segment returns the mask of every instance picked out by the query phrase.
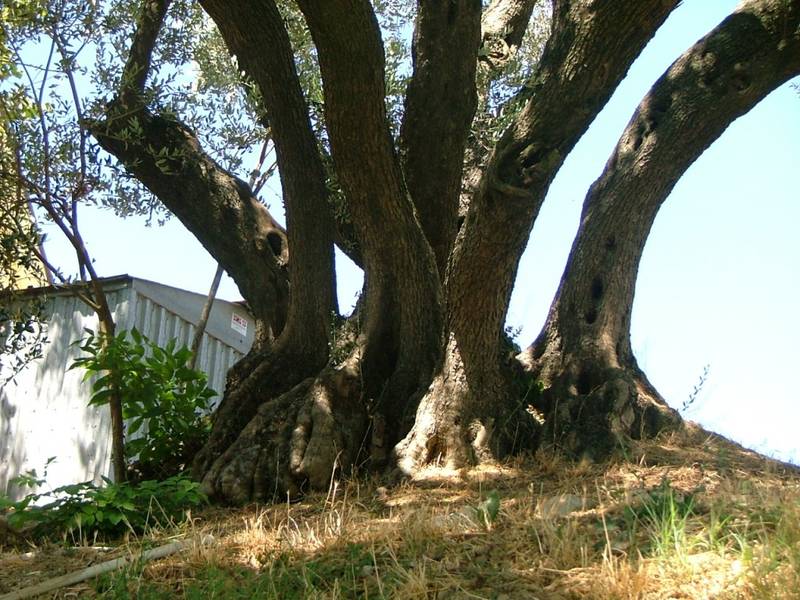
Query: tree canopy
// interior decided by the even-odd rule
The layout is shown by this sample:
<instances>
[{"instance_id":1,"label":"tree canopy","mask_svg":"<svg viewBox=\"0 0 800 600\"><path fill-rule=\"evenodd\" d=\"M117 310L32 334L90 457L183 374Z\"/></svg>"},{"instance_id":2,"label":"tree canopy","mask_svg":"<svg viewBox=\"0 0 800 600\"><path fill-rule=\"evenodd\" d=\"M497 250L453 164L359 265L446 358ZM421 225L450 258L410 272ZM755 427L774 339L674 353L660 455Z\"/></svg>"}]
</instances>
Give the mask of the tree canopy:
<instances>
[{"instance_id":1,"label":"tree canopy","mask_svg":"<svg viewBox=\"0 0 800 600\"><path fill-rule=\"evenodd\" d=\"M504 0L404 1L149 0L141 3L92 2L78 8L43 0L31 23L3 27L20 64L25 49L47 44L63 65L78 65L81 52L98 56L91 67L62 68L62 87L73 90L69 119L57 103L38 119L64 123L62 168L32 158L26 188L30 199L74 190L61 203L96 202L125 213L167 210L183 223L234 279L258 321L255 348L231 371L209 444L195 458L194 473L212 495L235 502L297 494L309 487L324 487L337 470L395 468L410 475L431 464L458 468L545 446L577 456L603 457L633 439L682 425L638 367L630 345L630 318L639 261L656 214L679 178L727 126L800 70L800 1L748 0L677 59L645 95L597 181L586 194L580 225L546 324L531 348L513 348L503 328L522 253L554 176L653 35L679 3L675 0L621 2ZM335 292L334 245L365 270L364 290L350 319L339 318ZM281 226L257 196L261 185L276 170L279 174L287 225ZM94 83L91 101L78 100L76 80ZM51 185L56 174L68 183Z\"/></svg>"}]
</instances>

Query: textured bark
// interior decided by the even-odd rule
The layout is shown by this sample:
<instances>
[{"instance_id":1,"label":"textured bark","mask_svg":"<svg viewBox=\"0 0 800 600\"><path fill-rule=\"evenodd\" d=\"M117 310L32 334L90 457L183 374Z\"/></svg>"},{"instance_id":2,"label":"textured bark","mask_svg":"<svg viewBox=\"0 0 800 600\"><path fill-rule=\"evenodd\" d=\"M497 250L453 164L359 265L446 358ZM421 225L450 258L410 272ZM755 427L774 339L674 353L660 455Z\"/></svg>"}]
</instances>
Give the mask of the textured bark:
<instances>
[{"instance_id":1,"label":"textured bark","mask_svg":"<svg viewBox=\"0 0 800 600\"><path fill-rule=\"evenodd\" d=\"M479 68L477 76L479 104L488 102L491 86L494 80L502 74L504 69L515 55L525 36L536 4L536 0L495 0L484 10L481 20L481 46L478 63ZM458 211L459 227L466 217L471 200L477 192L491 147L487 143L486 136L475 131L473 126L473 132L468 138L464 156L464 163Z\"/></svg>"},{"instance_id":2,"label":"textured bark","mask_svg":"<svg viewBox=\"0 0 800 600\"><path fill-rule=\"evenodd\" d=\"M194 472L201 475L226 450L265 401L272 400L304 379L319 372L327 358L331 312L336 309L332 238L333 228L322 167L295 71L291 48L277 10L271 2L238 7L257 12L244 22L251 27L242 31L231 24L218 3L208 2L206 8L218 19L226 42L261 90L267 112L276 119L271 128L281 175L288 227L303 234L287 237L244 183L223 170L204 154L193 134L177 122L150 114L141 104L141 92L162 13L149 13L153 7L147 2L133 43L120 93L110 107L105 121L94 125L93 132L103 146L118 157L179 218L233 277L257 318L270 324L269 333L229 375L225 396L217 412L211 439L194 460ZM253 48L272 46L268 60L255 61ZM164 149L166 160L157 152Z\"/></svg>"},{"instance_id":3,"label":"textured bark","mask_svg":"<svg viewBox=\"0 0 800 600\"><path fill-rule=\"evenodd\" d=\"M304 379L315 375L324 364L327 358L331 314L336 308L333 250L334 223L328 202L324 170L295 67L291 45L280 14L272 0L257 2L205 0L202 5L217 25L231 53L237 57L238 64L259 87L274 140L287 220L291 297L286 328L274 346L245 360L231 372L224 399L217 412L211 438L193 464L195 475L204 476L208 486L214 475L206 472L215 463L217 472L223 468L219 460L231 460L232 454L226 451L250 420L255 417L261 404L270 401ZM243 473L243 463L236 467ZM241 475L246 480L252 475Z\"/></svg>"},{"instance_id":4,"label":"textured bark","mask_svg":"<svg viewBox=\"0 0 800 600\"><path fill-rule=\"evenodd\" d=\"M520 257L550 183L569 152L604 105L634 60L675 5L674 1L650 0L623 11L617 3L563 2L555 6L554 30L533 80L533 95L514 123L501 138L491 158L456 244L448 288L448 304L453 328L464 352L470 355L496 354ZM477 307L464 299L472 296L485 298Z\"/></svg>"},{"instance_id":5,"label":"textured bark","mask_svg":"<svg viewBox=\"0 0 800 600\"><path fill-rule=\"evenodd\" d=\"M520 46L524 37L534 9L538 0L494 0L484 11L482 18L482 45L481 60L487 69L498 70L505 66Z\"/></svg>"},{"instance_id":6,"label":"textured bark","mask_svg":"<svg viewBox=\"0 0 800 600\"><path fill-rule=\"evenodd\" d=\"M325 97L325 113L334 164L349 203L351 217L361 245L365 274L365 296L362 331L364 348L361 364L365 375L364 394L376 421L373 456L376 460L387 453L392 436L386 437L379 432L396 434L414 393L428 384L441 353L442 311L441 289L434 255L417 220L394 149L384 105L384 55L378 24L367 0L340 0L324 3L299 1L318 51Z\"/></svg>"},{"instance_id":7,"label":"textured bark","mask_svg":"<svg viewBox=\"0 0 800 600\"><path fill-rule=\"evenodd\" d=\"M115 156L183 223L235 281L259 324L259 341L263 344L275 338L285 326L289 300L288 279L285 267L288 257L285 233L264 207L253 195L246 183L226 171L205 154L193 133L176 121L154 115L144 108L132 111L118 104L104 121L91 124L92 133L104 149ZM166 147L173 157L165 162L153 150ZM130 137L134 122L140 134ZM125 117L115 117L115 109L119 111Z\"/></svg>"},{"instance_id":8,"label":"textured bark","mask_svg":"<svg viewBox=\"0 0 800 600\"><path fill-rule=\"evenodd\" d=\"M800 72L800 3L760 0L743 3L732 15L680 57L656 83L639 106L599 179L593 184L585 200L580 227L546 325L524 357L534 374L550 388L545 399L550 441L573 452L602 454L613 448L619 437L651 435L678 422L678 416L668 408L637 367L630 345L630 323L637 270L647 236L660 207L683 172L722 134L731 122L749 110L775 88Z\"/></svg>"},{"instance_id":9,"label":"textured bark","mask_svg":"<svg viewBox=\"0 0 800 600\"><path fill-rule=\"evenodd\" d=\"M539 407L548 413L544 431L528 412L530 378L509 355L503 328L517 265L548 187L564 160L678 0L555 1L552 34L525 94L526 104L477 172L476 185L464 184L464 154L476 100L476 68L501 69L520 42L535 3L524 0L494 0L481 15L479 0L420 1L414 41L414 62L397 152L384 105L384 51L377 21L369 0L297 0L316 47L323 82L328 159L320 154L296 74L289 37L273 0L201 0L246 75L259 86L275 141L287 210L288 238L281 237L279 258L269 251L269 223L247 188L204 156L194 136L177 123L151 114L135 103L136 94L120 95L98 135L146 184L172 202L191 228L241 273L244 296L292 290L281 333L233 367L210 441L194 462L194 471L212 496L235 503L299 496L305 489L325 487L336 470L384 466L393 448L400 469L410 474L431 462L457 468L535 446L542 437L578 453L605 454L623 435L647 435L679 420L666 409L635 365L627 335L638 257L660 200L690 163L726 125L792 72L798 59L796 2L750 1L689 58L680 59L645 100L602 179L590 190L580 234L547 329L529 358L532 370L551 385ZM336 232L327 205L324 168L332 168L343 192L366 279L343 361L328 356L329 312L333 305L332 242ZM170 150L166 160L123 137L132 113L150 148ZM473 191L461 228L457 217L459 194ZM144 84L132 57L128 67L136 87Z\"/></svg>"},{"instance_id":10,"label":"textured bark","mask_svg":"<svg viewBox=\"0 0 800 600\"><path fill-rule=\"evenodd\" d=\"M306 379L291 390L269 402L261 403L257 413L249 422L233 444L205 470L202 479L203 489L214 498L237 504L252 501L277 501L296 498L308 489L324 489L337 472L349 473L363 450L368 421L368 416L361 398L361 376L358 369L359 361L353 357L340 367L329 366L315 378Z\"/></svg>"},{"instance_id":11,"label":"textured bark","mask_svg":"<svg viewBox=\"0 0 800 600\"><path fill-rule=\"evenodd\" d=\"M462 0L444 3L437 0L419 1L413 47L413 73L407 89L400 143L406 182L424 232L435 254L439 271L443 277L456 234L459 198L465 145L477 103L475 84L476 64L481 32L481 4L479 0Z\"/></svg>"},{"instance_id":12,"label":"textured bark","mask_svg":"<svg viewBox=\"0 0 800 600\"><path fill-rule=\"evenodd\" d=\"M302 327L304 336L326 343L331 311L335 305L333 246L334 223L328 204L324 170L295 67L291 45L280 14L273 1L205 0L200 3L216 23L231 53L236 56L239 66L258 85L273 135L286 214L292 293L298 299L289 304L289 328Z\"/></svg>"},{"instance_id":13,"label":"textured bark","mask_svg":"<svg viewBox=\"0 0 800 600\"><path fill-rule=\"evenodd\" d=\"M435 465L451 470L488 462L505 457L510 453L536 449L540 426L528 411L529 404L527 397L529 379L523 376L518 365L510 360L510 356L483 356L477 367L463 360L456 336L452 335L445 349L443 366L420 401L413 426L406 437L395 446L394 453L400 472L412 476L427 465Z\"/></svg>"},{"instance_id":14,"label":"textured bark","mask_svg":"<svg viewBox=\"0 0 800 600\"><path fill-rule=\"evenodd\" d=\"M284 271L288 256L285 232L254 196L247 185L223 169L204 153L196 136L179 122L154 115L144 106L144 89L149 73L154 48L171 0L155 0L143 3L116 98L108 105L104 119L89 124L89 129L104 149L113 155L167 207L198 239L234 279L256 318L256 347L268 343L283 329L286 319L288 296L288 280ZM220 235L227 227L230 235Z\"/></svg>"},{"instance_id":15,"label":"textured bark","mask_svg":"<svg viewBox=\"0 0 800 600\"><path fill-rule=\"evenodd\" d=\"M418 408L415 426L396 450L401 467L410 472L443 453L452 467L520 442L514 429L497 428L498 420L518 422L524 407L515 397L507 375L502 372L501 345L504 324L518 263L549 185L566 156L610 96L632 63L677 2L652 0L622 11L619 3L563 2L555 6L553 33L535 75L532 96L516 120L499 141L468 210L466 220L456 240L447 279L446 295L450 336L446 363ZM524 416L526 429L536 429L532 418ZM483 447L475 452L477 439ZM449 448L440 442L450 440Z\"/></svg>"}]
</instances>

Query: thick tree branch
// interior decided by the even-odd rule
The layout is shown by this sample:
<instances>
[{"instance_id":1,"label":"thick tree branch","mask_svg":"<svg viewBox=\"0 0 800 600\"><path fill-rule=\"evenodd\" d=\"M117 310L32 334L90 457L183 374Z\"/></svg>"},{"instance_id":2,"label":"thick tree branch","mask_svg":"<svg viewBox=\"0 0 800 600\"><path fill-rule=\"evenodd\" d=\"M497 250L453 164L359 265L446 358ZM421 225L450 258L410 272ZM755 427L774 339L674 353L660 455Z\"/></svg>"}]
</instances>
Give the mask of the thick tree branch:
<instances>
[{"instance_id":1,"label":"thick tree branch","mask_svg":"<svg viewBox=\"0 0 800 600\"><path fill-rule=\"evenodd\" d=\"M400 141L406 182L423 229L435 253L439 271L443 275L457 230L458 199L461 187L462 163L467 136L477 103L475 84L476 60L480 38L480 21L481 3L477 0L462 0L444 3L436 0L420 0L413 44L413 73L408 86Z\"/></svg>"},{"instance_id":2,"label":"thick tree branch","mask_svg":"<svg viewBox=\"0 0 800 600\"><path fill-rule=\"evenodd\" d=\"M325 93L325 114L335 167L347 197L360 239L364 242L371 234L366 228L384 217L382 208L390 209L392 205L404 209L409 208L400 168L395 157L384 102L384 52L377 21L370 5L366 0L339 0L325 3L302 0L298 3L305 15L318 51Z\"/></svg>"},{"instance_id":3,"label":"thick tree branch","mask_svg":"<svg viewBox=\"0 0 800 600\"><path fill-rule=\"evenodd\" d=\"M287 256L284 232L254 196L246 184L223 169L205 154L194 134L178 122L151 114L142 103L142 92L155 43L167 9L168 0L144 2L144 9L132 41L131 54L126 64L118 96L108 106L105 120L90 123L89 128L102 147L121 161L198 239L234 279L257 319L257 339L259 344L275 337L285 326L288 299Z\"/></svg>"},{"instance_id":4,"label":"thick tree branch","mask_svg":"<svg viewBox=\"0 0 800 600\"><path fill-rule=\"evenodd\" d=\"M448 288L453 291L468 289L475 295L498 300L486 304L485 315L468 314L456 315L454 320L476 330L462 337L477 346L472 351L480 353L487 343L498 345L519 260L550 183L569 152L607 101L635 59L676 4L678 0L646 0L632 5L621 0L599 3L588 0L565 1L556 4L553 20L553 32L532 80L532 97L495 147L457 240ZM450 298L451 311L459 312L457 298Z\"/></svg>"},{"instance_id":5,"label":"thick tree branch","mask_svg":"<svg viewBox=\"0 0 800 600\"><path fill-rule=\"evenodd\" d=\"M495 0L484 10L481 22L482 37L480 59L481 63L489 70L495 70L502 69L514 55L521 44L527 29L532 14L538 0Z\"/></svg>"},{"instance_id":6,"label":"thick tree branch","mask_svg":"<svg viewBox=\"0 0 800 600\"><path fill-rule=\"evenodd\" d=\"M753 0L744 3L716 28L682 55L658 80L639 105L599 179L592 185L585 199L581 224L544 330L525 355L529 365L540 359L540 375L547 379L564 366L580 338L584 353L599 355L624 368L635 364L630 345L630 324L637 271L646 240L658 210L686 169L725 131L729 124L761 101L770 92L800 72L800 3L781 0Z\"/></svg>"},{"instance_id":7,"label":"thick tree branch","mask_svg":"<svg viewBox=\"0 0 800 600\"><path fill-rule=\"evenodd\" d=\"M127 100L127 95L143 95L146 81L149 74L153 50L164 19L172 0L145 0L142 4L142 9L126 63L122 73L120 95Z\"/></svg>"},{"instance_id":8,"label":"thick tree branch","mask_svg":"<svg viewBox=\"0 0 800 600\"><path fill-rule=\"evenodd\" d=\"M102 147L121 161L131 173L149 189L192 233L233 278L254 314L270 331L263 332L266 340L274 337L284 328L288 299L288 279L284 268L287 257L283 231L260 202L252 194L247 184L226 171L205 154L193 133L176 121L153 115L143 107L133 112L123 108L123 116L115 116L114 108L105 121L92 123L90 129ZM159 155L161 148L167 151Z\"/></svg>"},{"instance_id":9,"label":"thick tree branch","mask_svg":"<svg viewBox=\"0 0 800 600\"><path fill-rule=\"evenodd\" d=\"M479 54L477 79L479 106L488 104L491 86L495 79L503 73L505 67L517 52L527 31L537 0L494 0L484 11L481 22L482 38ZM478 188L490 149L478 123L478 130L473 124L473 133L469 136L464 157L464 170L459 201L458 213L461 220L466 217L469 205ZM484 116L491 124L492 119L487 112ZM509 101L517 104L518 100Z\"/></svg>"},{"instance_id":10,"label":"thick tree branch","mask_svg":"<svg viewBox=\"0 0 800 600\"><path fill-rule=\"evenodd\" d=\"M387 260L401 259L396 251L398 244L416 245L417 264L427 269L426 259L431 253L417 224L394 150L384 103L384 54L378 24L369 2L365 0L340 0L324 3L302 0L298 3L305 15L319 53L325 95L326 119L335 167L348 201L351 215L362 249L366 269ZM407 264L403 268L415 270L420 267ZM395 274L402 275L402 268Z\"/></svg>"},{"instance_id":11,"label":"thick tree branch","mask_svg":"<svg viewBox=\"0 0 800 600\"><path fill-rule=\"evenodd\" d=\"M362 368L368 373L375 365L370 361L377 360L383 364L373 372L386 374L388 364L391 378L381 394L401 410L418 386L427 386L441 351L442 313L441 288L434 255L417 220L394 149L384 101L384 52L378 24L369 0L338 0L326 1L298 0L318 51L325 98L325 116L336 172L347 199L349 211L361 248L365 269L366 291L364 333L372 342L366 346ZM373 384L381 386L380 374ZM385 340L383 348L378 345L380 339Z\"/></svg>"},{"instance_id":12,"label":"thick tree branch","mask_svg":"<svg viewBox=\"0 0 800 600\"><path fill-rule=\"evenodd\" d=\"M333 234L335 227L328 201L324 170L295 67L292 47L280 13L272 0L251 1L241 0L204 0L200 3L216 23L231 53L235 55L239 65L258 86L261 93L274 140L285 205L291 264L292 296L289 318L291 327L298 326L305 330L305 336L325 341L325 353L327 349L328 322L336 304L333 256Z\"/></svg>"}]
</instances>

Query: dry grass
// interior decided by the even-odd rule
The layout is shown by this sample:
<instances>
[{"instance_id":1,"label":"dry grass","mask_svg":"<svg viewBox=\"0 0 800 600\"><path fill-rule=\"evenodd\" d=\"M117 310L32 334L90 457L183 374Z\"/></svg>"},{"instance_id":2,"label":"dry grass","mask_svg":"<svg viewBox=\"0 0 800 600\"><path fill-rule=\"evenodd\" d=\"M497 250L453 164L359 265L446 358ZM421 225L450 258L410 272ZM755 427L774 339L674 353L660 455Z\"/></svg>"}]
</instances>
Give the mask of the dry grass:
<instances>
[{"instance_id":1,"label":"dry grass","mask_svg":"<svg viewBox=\"0 0 800 600\"><path fill-rule=\"evenodd\" d=\"M314 495L295 505L253 506L236 510L208 509L180 530L162 534L190 536L213 535L218 541L111 577L60 592L56 597L157 598L508 598L621 598L800 598L800 472L693 428L686 432L635 447L624 461L600 465L573 462L547 455L455 474L431 470L416 480L386 490L377 480L353 480L333 485L327 494ZM0 556L0 593L86 564L92 551L53 546L33 549L27 559L18 552ZM488 518L484 501L494 489L502 502L496 519Z\"/></svg>"}]
</instances>

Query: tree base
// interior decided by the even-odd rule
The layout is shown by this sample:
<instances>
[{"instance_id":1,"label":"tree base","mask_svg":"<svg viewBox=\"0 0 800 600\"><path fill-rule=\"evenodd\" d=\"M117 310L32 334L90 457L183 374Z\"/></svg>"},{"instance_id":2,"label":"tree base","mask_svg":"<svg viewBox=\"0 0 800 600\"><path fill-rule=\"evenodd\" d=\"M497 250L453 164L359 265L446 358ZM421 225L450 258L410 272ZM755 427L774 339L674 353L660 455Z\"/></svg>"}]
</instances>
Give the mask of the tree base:
<instances>
[{"instance_id":1,"label":"tree base","mask_svg":"<svg viewBox=\"0 0 800 600\"><path fill-rule=\"evenodd\" d=\"M425 467L434 464L449 470L455 470L486 463L502 458L513 452L536 449L540 426L530 412L527 397L527 378L487 358L480 367L466 370L452 339L441 372L437 375L419 404L413 426L408 434L395 448L395 456L398 468L405 476L412 476Z\"/></svg>"},{"instance_id":2,"label":"tree base","mask_svg":"<svg viewBox=\"0 0 800 600\"><path fill-rule=\"evenodd\" d=\"M324 489L337 471L349 472L357 463L367 430L367 415L361 400L360 379L357 371L348 366L326 368L318 377L306 379L288 392L263 404L235 441L201 476L203 491L212 498L234 504L242 504L250 501L267 502L298 498L306 489Z\"/></svg>"},{"instance_id":3,"label":"tree base","mask_svg":"<svg viewBox=\"0 0 800 600\"><path fill-rule=\"evenodd\" d=\"M635 440L652 438L662 432L680 428L682 424L681 416L667 404L637 368L626 369L610 367L596 368L583 370L577 378L564 372L550 379L535 407L544 415L544 427L541 440L542 446L552 448L575 458L588 458L592 460L603 460L617 452L624 451L631 439Z\"/></svg>"}]
</instances>

